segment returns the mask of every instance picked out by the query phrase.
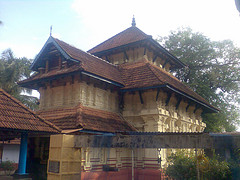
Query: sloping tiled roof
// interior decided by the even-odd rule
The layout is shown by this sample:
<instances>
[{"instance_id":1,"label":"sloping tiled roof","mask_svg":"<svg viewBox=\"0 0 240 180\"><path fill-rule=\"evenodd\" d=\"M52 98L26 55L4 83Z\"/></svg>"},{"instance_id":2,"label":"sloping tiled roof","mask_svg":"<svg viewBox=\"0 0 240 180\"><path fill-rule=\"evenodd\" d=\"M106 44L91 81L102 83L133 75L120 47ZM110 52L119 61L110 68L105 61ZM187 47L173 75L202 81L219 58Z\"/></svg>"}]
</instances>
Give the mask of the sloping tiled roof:
<instances>
[{"instance_id":1,"label":"sloping tiled roof","mask_svg":"<svg viewBox=\"0 0 240 180\"><path fill-rule=\"evenodd\" d=\"M42 74L38 73L28 79L27 79L20 82L18 83L23 86L27 83L33 81L40 80L40 79L53 77L58 75L62 75L78 71L84 71L94 75L98 76L107 80L115 82L120 84L121 86L122 82L121 77L118 70L116 66L104 60L90 54L74 47L56 38L50 37L44 46L47 47L46 45L54 42L54 44L58 46L61 50L61 52L63 52L67 54L68 58L74 60L80 64L76 63L72 66L67 68L61 69L56 69ZM39 62L37 61L41 61L40 55L38 55L34 62L32 66L35 70L35 65L33 65ZM40 53L44 51L44 47Z\"/></svg>"},{"instance_id":2,"label":"sloping tiled roof","mask_svg":"<svg viewBox=\"0 0 240 180\"><path fill-rule=\"evenodd\" d=\"M55 40L64 51L72 58L81 62L81 68L85 71L113 81L117 82L122 83L122 81L120 77L119 71L118 71L116 66L112 64L111 64L104 60L85 52L70 45L62 41L55 38L54 37Z\"/></svg>"},{"instance_id":3,"label":"sloping tiled roof","mask_svg":"<svg viewBox=\"0 0 240 180\"><path fill-rule=\"evenodd\" d=\"M65 108L53 109L38 111L37 113L44 118L57 126L62 129L75 129L82 128L86 130L100 131L107 132L128 131L134 131L135 129L126 121L122 118L116 113L90 108L79 105L80 106Z\"/></svg>"},{"instance_id":4,"label":"sloping tiled roof","mask_svg":"<svg viewBox=\"0 0 240 180\"><path fill-rule=\"evenodd\" d=\"M216 110L217 110L214 106L210 105L206 100L192 90L184 84L171 74L159 67L154 65L148 61L144 59L142 61L138 61L136 62L119 65L119 70L120 70L125 87L122 88L123 90L143 88L148 87L152 87L162 85L166 85L171 88L175 88L174 89L191 97L198 101L199 101Z\"/></svg>"},{"instance_id":5,"label":"sloping tiled roof","mask_svg":"<svg viewBox=\"0 0 240 180\"><path fill-rule=\"evenodd\" d=\"M97 52L99 52L117 47L135 42L143 40L150 38L152 37L146 34L138 28L136 26L132 26L114 36L98 45L88 51L88 52L93 54Z\"/></svg>"},{"instance_id":6,"label":"sloping tiled roof","mask_svg":"<svg viewBox=\"0 0 240 180\"><path fill-rule=\"evenodd\" d=\"M155 49L156 48L157 53L164 54L168 60L171 60L168 62L172 62L172 68L181 68L185 66L187 66L163 47L149 35L145 34L145 33L135 26L132 26L121 32L112 37L98 45L88 51L90 53L98 56L107 55L106 53L110 52L113 50L123 50L123 47L135 44L140 44L147 43L144 45L151 44L154 48Z\"/></svg>"},{"instance_id":7,"label":"sloping tiled roof","mask_svg":"<svg viewBox=\"0 0 240 180\"><path fill-rule=\"evenodd\" d=\"M54 42L58 48L65 53L66 53L69 58L81 62L74 65L64 69L55 69L43 74L37 74L28 79L21 82L19 84L27 87L26 84L34 82L35 83L44 78L49 78L70 73L73 73L77 71L86 72L101 77L105 80L109 80L116 83L122 87L122 90L159 86L160 85L167 85L170 87L175 89L193 99L203 103L208 107L212 108L216 110L216 108L212 106L204 99L185 85L172 75L159 67L156 66L146 60L141 61L132 63L127 63L116 66L90 54L76 48L62 41L52 37L50 37L49 42ZM126 38L136 31L139 33L139 37L135 36L133 37L138 37L135 41L149 37L141 31L135 27L130 27L125 31L129 31L129 34L124 31L118 34L125 34ZM119 42L114 45L120 45ZM121 41L122 43L126 43L125 41ZM108 44L108 41L105 42Z\"/></svg>"},{"instance_id":8,"label":"sloping tiled roof","mask_svg":"<svg viewBox=\"0 0 240 180\"><path fill-rule=\"evenodd\" d=\"M4 130L8 129L15 130L21 130L35 132L43 132L56 133L60 133L61 130L51 123L43 119L37 115L20 102L11 96L1 89L0 90L0 129Z\"/></svg>"},{"instance_id":9,"label":"sloping tiled roof","mask_svg":"<svg viewBox=\"0 0 240 180\"><path fill-rule=\"evenodd\" d=\"M36 81L46 78L51 78L61 75L65 75L71 73L73 73L82 69L80 65L81 64L77 64L75 65L74 65L70 67L62 69L55 69L50 71L46 73L37 73L33 75L29 78L22 81L18 82L18 84L24 86L24 84L25 84L29 82Z\"/></svg>"}]
</instances>

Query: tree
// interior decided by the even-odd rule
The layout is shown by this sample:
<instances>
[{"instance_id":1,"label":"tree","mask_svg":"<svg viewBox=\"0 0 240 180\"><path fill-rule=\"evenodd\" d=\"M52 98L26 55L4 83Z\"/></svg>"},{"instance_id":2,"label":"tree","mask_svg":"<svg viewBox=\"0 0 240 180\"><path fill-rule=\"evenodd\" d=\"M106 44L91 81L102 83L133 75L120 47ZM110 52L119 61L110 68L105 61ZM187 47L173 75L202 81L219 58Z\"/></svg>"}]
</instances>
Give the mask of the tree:
<instances>
[{"instance_id":1,"label":"tree","mask_svg":"<svg viewBox=\"0 0 240 180\"><path fill-rule=\"evenodd\" d=\"M31 94L31 90L29 89L23 88L18 85L17 82L26 78L30 77L31 73L30 66L32 61L26 58L15 58L12 51L9 49L3 52L0 58L0 88L1 88L24 104L32 109L36 109L37 108L37 104L38 99L34 97L26 95L27 94Z\"/></svg>"},{"instance_id":2,"label":"tree","mask_svg":"<svg viewBox=\"0 0 240 180\"><path fill-rule=\"evenodd\" d=\"M240 88L240 48L236 47L233 42L229 40L219 41L212 41L201 33L194 32L189 28L183 28L176 31L172 31L168 37L159 37L158 41L162 42L164 47L186 64L187 64L187 68L174 71L175 76L211 103L211 104L220 109L220 112L216 114L203 114L203 120L207 125L205 131L210 132L217 132L225 130L228 131L234 131L239 123L239 118Z\"/></svg>"}]
</instances>

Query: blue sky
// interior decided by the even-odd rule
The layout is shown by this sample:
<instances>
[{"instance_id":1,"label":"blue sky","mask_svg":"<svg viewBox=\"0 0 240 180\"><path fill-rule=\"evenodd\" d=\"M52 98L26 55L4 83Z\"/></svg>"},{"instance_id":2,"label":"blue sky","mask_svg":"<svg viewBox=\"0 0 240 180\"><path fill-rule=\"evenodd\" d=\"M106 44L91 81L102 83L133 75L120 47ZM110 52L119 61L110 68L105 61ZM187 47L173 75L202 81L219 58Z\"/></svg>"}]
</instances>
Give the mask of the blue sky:
<instances>
[{"instance_id":1,"label":"blue sky","mask_svg":"<svg viewBox=\"0 0 240 180\"><path fill-rule=\"evenodd\" d=\"M53 36L58 38L74 46L83 50L87 50L125 29L131 25L131 21L133 14L135 15L137 26L146 33L153 36L155 38L159 35L164 36L168 34L171 30L175 30L180 27L190 26L194 31L202 32L213 40L231 39L240 47L240 16L236 9L234 0L203 0L199 1L195 0L150 0L146 1L134 0L123 0L119 1L107 0L50 0L0 0L0 20L4 22L0 27L0 52L8 48L12 49L16 57L23 57L34 58L41 49L49 36L50 26L53 25Z\"/></svg>"}]
</instances>

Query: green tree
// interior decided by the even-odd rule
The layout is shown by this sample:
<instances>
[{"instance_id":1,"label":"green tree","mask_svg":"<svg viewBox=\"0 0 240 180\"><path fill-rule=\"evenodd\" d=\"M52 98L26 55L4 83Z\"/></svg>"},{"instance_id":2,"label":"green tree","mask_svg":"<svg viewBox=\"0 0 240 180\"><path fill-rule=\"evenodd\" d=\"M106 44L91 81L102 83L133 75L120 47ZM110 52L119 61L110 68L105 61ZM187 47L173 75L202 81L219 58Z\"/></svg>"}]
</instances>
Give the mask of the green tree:
<instances>
[{"instance_id":1,"label":"green tree","mask_svg":"<svg viewBox=\"0 0 240 180\"><path fill-rule=\"evenodd\" d=\"M239 125L239 117L240 87L239 83L240 81L240 48L236 47L233 42L229 40L219 41L212 41L201 33L194 32L189 28L183 28L176 31L172 31L168 37L159 37L158 41L163 44L163 46L187 65L188 68L176 70L174 73L182 82L186 84L216 107L220 109L220 112L216 114L203 114L203 120L207 125L205 131L210 132L219 132L223 130L230 131L236 130L236 126Z\"/></svg>"},{"instance_id":2,"label":"green tree","mask_svg":"<svg viewBox=\"0 0 240 180\"><path fill-rule=\"evenodd\" d=\"M9 49L3 52L0 58L0 88L1 88L24 104L32 109L36 109L37 108L37 104L38 99L35 97L29 96L25 94L31 94L32 91L29 89L23 88L18 85L17 82L26 78L30 77L31 73L32 73L29 67L30 67L32 61L26 58L18 58L14 57L13 52Z\"/></svg>"}]
</instances>

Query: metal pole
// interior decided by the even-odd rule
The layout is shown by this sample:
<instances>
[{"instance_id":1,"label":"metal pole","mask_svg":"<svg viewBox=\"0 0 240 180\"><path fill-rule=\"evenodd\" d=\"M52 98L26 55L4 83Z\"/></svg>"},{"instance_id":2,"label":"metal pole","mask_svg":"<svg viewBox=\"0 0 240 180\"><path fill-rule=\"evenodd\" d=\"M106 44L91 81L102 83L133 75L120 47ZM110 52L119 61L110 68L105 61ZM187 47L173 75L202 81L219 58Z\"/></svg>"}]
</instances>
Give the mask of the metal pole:
<instances>
[{"instance_id":1,"label":"metal pole","mask_svg":"<svg viewBox=\"0 0 240 180\"><path fill-rule=\"evenodd\" d=\"M197 154L197 149L195 149L196 162L197 176L197 180L201 180L200 179L199 167Z\"/></svg>"},{"instance_id":2,"label":"metal pole","mask_svg":"<svg viewBox=\"0 0 240 180\"><path fill-rule=\"evenodd\" d=\"M134 152L132 148L132 180L134 180Z\"/></svg>"},{"instance_id":3,"label":"metal pole","mask_svg":"<svg viewBox=\"0 0 240 180\"><path fill-rule=\"evenodd\" d=\"M25 174L26 174L26 170L27 154L27 144L28 134L26 133L21 133L21 138L20 151L19 160L18 173L22 175Z\"/></svg>"}]
</instances>

